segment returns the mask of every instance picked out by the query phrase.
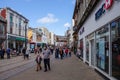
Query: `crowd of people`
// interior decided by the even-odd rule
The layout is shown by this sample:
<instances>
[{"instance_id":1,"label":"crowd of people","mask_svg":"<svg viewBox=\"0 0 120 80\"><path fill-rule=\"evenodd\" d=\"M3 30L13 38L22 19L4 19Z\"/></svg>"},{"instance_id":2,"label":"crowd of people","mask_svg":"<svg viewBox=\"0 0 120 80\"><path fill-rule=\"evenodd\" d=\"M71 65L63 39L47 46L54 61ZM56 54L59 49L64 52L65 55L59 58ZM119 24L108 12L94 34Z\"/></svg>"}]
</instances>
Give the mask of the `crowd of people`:
<instances>
[{"instance_id":1,"label":"crowd of people","mask_svg":"<svg viewBox=\"0 0 120 80\"><path fill-rule=\"evenodd\" d=\"M50 63L50 55L54 55L52 54L54 53L56 59L61 59L61 60L66 57L70 57L71 56L71 52L70 48L64 47L66 48L60 47L56 47L54 48L52 47L47 46L42 49L42 48L35 49L35 54L37 55L35 60L36 62L36 71L38 71L42 69L41 63L43 59L44 68L44 72L49 71L47 70L51 70Z\"/></svg>"},{"instance_id":2,"label":"crowd of people","mask_svg":"<svg viewBox=\"0 0 120 80\"><path fill-rule=\"evenodd\" d=\"M57 47L55 50L55 58L59 58L63 59L65 57L71 56L71 49L66 47L65 48L61 47Z\"/></svg>"},{"instance_id":3,"label":"crowd of people","mask_svg":"<svg viewBox=\"0 0 120 80\"><path fill-rule=\"evenodd\" d=\"M29 57L28 54L30 53L28 49L24 48L22 50L18 51L17 49L13 48L14 49L9 48L5 49L4 48L0 48L0 59L4 59L6 54L8 60L9 58L10 60L11 56L15 56L24 55L24 60L27 56L27 59Z\"/></svg>"}]
</instances>

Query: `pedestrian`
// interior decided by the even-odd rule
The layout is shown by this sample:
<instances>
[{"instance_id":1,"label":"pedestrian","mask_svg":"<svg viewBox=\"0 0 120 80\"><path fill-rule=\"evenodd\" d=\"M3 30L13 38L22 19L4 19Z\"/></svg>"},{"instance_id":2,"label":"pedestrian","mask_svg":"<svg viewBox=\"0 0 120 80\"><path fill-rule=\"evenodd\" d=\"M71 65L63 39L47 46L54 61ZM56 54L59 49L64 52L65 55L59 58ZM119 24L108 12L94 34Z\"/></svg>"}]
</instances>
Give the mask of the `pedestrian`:
<instances>
[{"instance_id":1,"label":"pedestrian","mask_svg":"<svg viewBox=\"0 0 120 80\"><path fill-rule=\"evenodd\" d=\"M7 54L7 59L10 59L10 52L11 52L10 48L7 48L6 52Z\"/></svg>"},{"instance_id":2,"label":"pedestrian","mask_svg":"<svg viewBox=\"0 0 120 80\"><path fill-rule=\"evenodd\" d=\"M62 58L63 60L63 55L64 53L62 48L60 48L59 52L61 60Z\"/></svg>"},{"instance_id":3,"label":"pedestrian","mask_svg":"<svg viewBox=\"0 0 120 80\"><path fill-rule=\"evenodd\" d=\"M0 47L0 56L2 60L3 58L3 51Z\"/></svg>"},{"instance_id":4,"label":"pedestrian","mask_svg":"<svg viewBox=\"0 0 120 80\"><path fill-rule=\"evenodd\" d=\"M59 58L59 48L56 48L55 51L55 58Z\"/></svg>"},{"instance_id":5,"label":"pedestrian","mask_svg":"<svg viewBox=\"0 0 120 80\"><path fill-rule=\"evenodd\" d=\"M34 49L35 53L36 55L37 53L37 48Z\"/></svg>"},{"instance_id":6,"label":"pedestrian","mask_svg":"<svg viewBox=\"0 0 120 80\"><path fill-rule=\"evenodd\" d=\"M50 65L50 53L51 53L49 49L46 47L44 47L43 55L44 59L44 70L45 68L44 72L45 72L49 69L50 70L51 70ZM47 68L48 66L48 69Z\"/></svg>"},{"instance_id":7,"label":"pedestrian","mask_svg":"<svg viewBox=\"0 0 120 80\"><path fill-rule=\"evenodd\" d=\"M68 48L68 52L70 57L71 57L71 50L72 49Z\"/></svg>"},{"instance_id":8,"label":"pedestrian","mask_svg":"<svg viewBox=\"0 0 120 80\"><path fill-rule=\"evenodd\" d=\"M41 45L39 49L40 53L42 52L42 48Z\"/></svg>"},{"instance_id":9,"label":"pedestrian","mask_svg":"<svg viewBox=\"0 0 120 80\"><path fill-rule=\"evenodd\" d=\"M68 48L66 48L65 50L66 58L68 54Z\"/></svg>"},{"instance_id":10,"label":"pedestrian","mask_svg":"<svg viewBox=\"0 0 120 80\"><path fill-rule=\"evenodd\" d=\"M37 65L36 64L37 68L36 66L36 71L38 71L42 69L41 64L42 58L43 57L39 54L38 53L35 60Z\"/></svg>"},{"instance_id":11,"label":"pedestrian","mask_svg":"<svg viewBox=\"0 0 120 80\"><path fill-rule=\"evenodd\" d=\"M26 57L26 48L23 48L22 52L25 60Z\"/></svg>"},{"instance_id":12,"label":"pedestrian","mask_svg":"<svg viewBox=\"0 0 120 80\"><path fill-rule=\"evenodd\" d=\"M29 59L30 49L27 48L26 51L25 55L27 59Z\"/></svg>"},{"instance_id":13,"label":"pedestrian","mask_svg":"<svg viewBox=\"0 0 120 80\"><path fill-rule=\"evenodd\" d=\"M79 47L77 50L76 56L77 55L78 58L82 57L81 56L81 51Z\"/></svg>"}]
</instances>

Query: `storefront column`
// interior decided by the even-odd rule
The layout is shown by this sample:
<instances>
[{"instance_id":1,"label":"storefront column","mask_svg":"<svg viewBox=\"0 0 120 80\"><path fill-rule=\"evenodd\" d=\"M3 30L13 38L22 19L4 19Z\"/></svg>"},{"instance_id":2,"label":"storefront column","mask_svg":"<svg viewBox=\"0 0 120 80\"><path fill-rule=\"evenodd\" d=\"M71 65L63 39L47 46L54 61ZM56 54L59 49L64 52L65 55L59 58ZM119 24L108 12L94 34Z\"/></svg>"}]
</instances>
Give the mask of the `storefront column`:
<instances>
[{"instance_id":1,"label":"storefront column","mask_svg":"<svg viewBox=\"0 0 120 80\"><path fill-rule=\"evenodd\" d=\"M111 31L110 24L108 25L109 27L108 26L109 30L109 76L113 75L112 74L112 50L111 37Z\"/></svg>"},{"instance_id":2,"label":"storefront column","mask_svg":"<svg viewBox=\"0 0 120 80\"><path fill-rule=\"evenodd\" d=\"M89 39L88 43L89 41L89 66L91 66L91 43Z\"/></svg>"},{"instance_id":3,"label":"storefront column","mask_svg":"<svg viewBox=\"0 0 120 80\"><path fill-rule=\"evenodd\" d=\"M84 37L83 39L83 62L87 61L86 60L86 42Z\"/></svg>"}]
</instances>

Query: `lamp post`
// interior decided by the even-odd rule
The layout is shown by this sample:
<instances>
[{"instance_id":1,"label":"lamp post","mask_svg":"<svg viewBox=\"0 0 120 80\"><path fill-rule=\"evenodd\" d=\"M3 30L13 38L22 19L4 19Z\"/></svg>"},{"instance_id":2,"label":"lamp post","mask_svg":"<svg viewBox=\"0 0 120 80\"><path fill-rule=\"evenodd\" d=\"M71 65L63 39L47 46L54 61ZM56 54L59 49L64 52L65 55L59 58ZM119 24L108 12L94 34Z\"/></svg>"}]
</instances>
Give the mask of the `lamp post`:
<instances>
[{"instance_id":1,"label":"lamp post","mask_svg":"<svg viewBox=\"0 0 120 80\"><path fill-rule=\"evenodd\" d=\"M24 24L25 22L25 48L27 48L27 26L28 20L25 20Z\"/></svg>"}]
</instances>

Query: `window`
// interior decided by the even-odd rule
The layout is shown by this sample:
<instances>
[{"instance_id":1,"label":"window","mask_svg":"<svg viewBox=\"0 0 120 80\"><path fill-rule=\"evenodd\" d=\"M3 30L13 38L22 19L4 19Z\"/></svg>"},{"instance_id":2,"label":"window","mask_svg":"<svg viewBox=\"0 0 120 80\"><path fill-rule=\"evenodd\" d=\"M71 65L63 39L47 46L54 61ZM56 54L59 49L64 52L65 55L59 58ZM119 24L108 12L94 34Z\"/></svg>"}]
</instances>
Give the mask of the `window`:
<instances>
[{"instance_id":1,"label":"window","mask_svg":"<svg viewBox=\"0 0 120 80\"><path fill-rule=\"evenodd\" d=\"M97 64L96 64L98 68L102 70L107 73L109 72L109 29L107 25L104 27L103 27L97 31L96 32L96 59L97 63L96 61Z\"/></svg>"},{"instance_id":2,"label":"window","mask_svg":"<svg viewBox=\"0 0 120 80\"><path fill-rule=\"evenodd\" d=\"M12 33L13 29L12 30L13 24L13 15L14 14L10 13L10 33Z\"/></svg>"},{"instance_id":3,"label":"window","mask_svg":"<svg viewBox=\"0 0 120 80\"><path fill-rule=\"evenodd\" d=\"M89 43L86 39L86 60L89 61Z\"/></svg>"},{"instance_id":4,"label":"window","mask_svg":"<svg viewBox=\"0 0 120 80\"><path fill-rule=\"evenodd\" d=\"M111 41L112 47L112 76L113 76L118 79L120 79L120 20L116 20L118 21L115 21L110 24L111 26L111 40L112 42Z\"/></svg>"},{"instance_id":5,"label":"window","mask_svg":"<svg viewBox=\"0 0 120 80\"><path fill-rule=\"evenodd\" d=\"M21 34L21 18L19 18L19 37Z\"/></svg>"}]
</instances>

